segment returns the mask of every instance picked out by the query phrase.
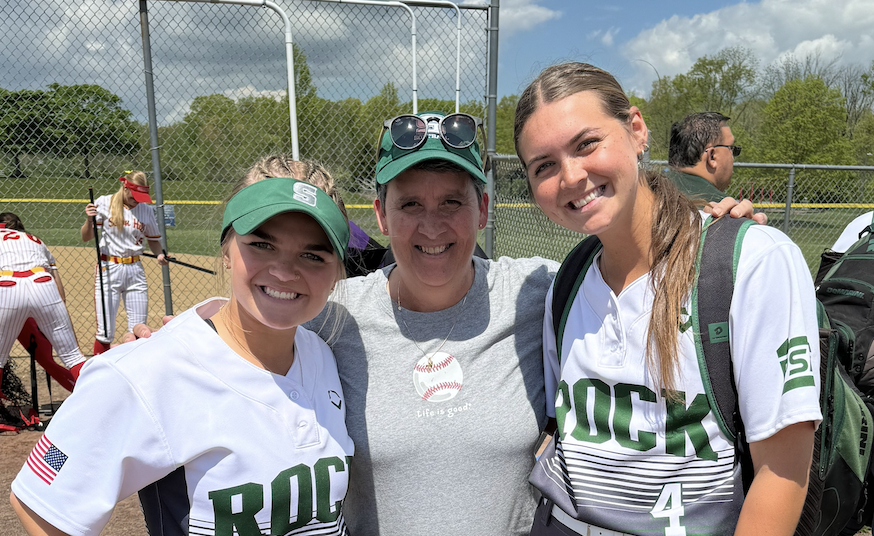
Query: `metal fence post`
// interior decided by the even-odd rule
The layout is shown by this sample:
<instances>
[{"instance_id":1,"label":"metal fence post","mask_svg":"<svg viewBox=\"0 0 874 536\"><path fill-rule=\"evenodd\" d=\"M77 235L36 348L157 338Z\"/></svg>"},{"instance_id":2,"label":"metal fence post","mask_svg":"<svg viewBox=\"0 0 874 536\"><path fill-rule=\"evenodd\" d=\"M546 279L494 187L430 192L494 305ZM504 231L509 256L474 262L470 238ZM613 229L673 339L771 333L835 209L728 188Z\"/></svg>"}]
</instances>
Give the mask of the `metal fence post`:
<instances>
[{"instance_id":1,"label":"metal fence post","mask_svg":"<svg viewBox=\"0 0 874 536\"><path fill-rule=\"evenodd\" d=\"M498 60L498 25L499 0L492 0L489 10L488 21L489 42L488 49L488 73L487 102L487 136L486 145L487 163L496 153L496 116ZM490 258L494 258L495 246L495 178L495 165L489 165L486 173L487 183L487 190L489 198L487 224L484 231L485 253Z\"/></svg>"},{"instance_id":2,"label":"metal fence post","mask_svg":"<svg viewBox=\"0 0 874 536\"><path fill-rule=\"evenodd\" d=\"M785 206L783 225L782 231L788 235L789 231L791 211L791 207L793 198L795 174L795 168L794 166L790 168L787 189L787 196Z\"/></svg>"}]
</instances>

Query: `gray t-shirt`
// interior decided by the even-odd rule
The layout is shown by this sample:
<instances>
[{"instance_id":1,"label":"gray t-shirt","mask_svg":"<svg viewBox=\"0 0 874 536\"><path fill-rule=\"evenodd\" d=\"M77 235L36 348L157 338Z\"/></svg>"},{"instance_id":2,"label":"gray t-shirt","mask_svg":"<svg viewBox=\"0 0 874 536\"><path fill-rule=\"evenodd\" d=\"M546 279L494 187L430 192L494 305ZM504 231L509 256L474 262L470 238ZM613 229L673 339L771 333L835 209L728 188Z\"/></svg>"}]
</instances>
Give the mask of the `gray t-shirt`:
<instances>
[{"instance_id":1,"label":"gray t-shirt","mask_svg":"<svg viewBox=\"0 0 874 536\"><path fill-rule=\"evenodd\" d=\"M351 534L360 536L463 535L490 536L527 535L530 528L538 492L526 482L534 461L532 449L546 418L542 358L542 328L546 293L559 264L542 258L485 260L475 257L475 282L464 300L447 309L427 314L398 308L386 292L387 275L394 266L346 282L344 296L339 297L350 313L331 341L347 403L347 429L356 446L344 511ZM324 314L307 325L327 339L333 323Z\"/></svg>"}]
</instances>

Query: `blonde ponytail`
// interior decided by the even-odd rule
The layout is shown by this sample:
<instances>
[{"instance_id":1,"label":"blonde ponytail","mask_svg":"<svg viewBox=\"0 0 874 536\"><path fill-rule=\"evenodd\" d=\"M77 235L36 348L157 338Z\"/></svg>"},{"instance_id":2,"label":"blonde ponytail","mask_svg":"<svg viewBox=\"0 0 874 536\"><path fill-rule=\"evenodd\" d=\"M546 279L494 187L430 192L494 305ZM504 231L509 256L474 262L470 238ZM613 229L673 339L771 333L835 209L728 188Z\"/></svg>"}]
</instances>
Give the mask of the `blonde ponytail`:
<instances>
[{"instance_id":1,"label":"blonde ponytail","mask_svg":"<svg viewBox=\"0 0 874 536\"><path fill-rule=\"evenodd\" d=\"M113 227L120 228L124 227L124 183L118 191L112 195L110 202L110 212L109 225ZM130 171L124 176L129 182L143 186L147 186L147 181L145 173L141 171Z\"/></svg>"}]
</instances>

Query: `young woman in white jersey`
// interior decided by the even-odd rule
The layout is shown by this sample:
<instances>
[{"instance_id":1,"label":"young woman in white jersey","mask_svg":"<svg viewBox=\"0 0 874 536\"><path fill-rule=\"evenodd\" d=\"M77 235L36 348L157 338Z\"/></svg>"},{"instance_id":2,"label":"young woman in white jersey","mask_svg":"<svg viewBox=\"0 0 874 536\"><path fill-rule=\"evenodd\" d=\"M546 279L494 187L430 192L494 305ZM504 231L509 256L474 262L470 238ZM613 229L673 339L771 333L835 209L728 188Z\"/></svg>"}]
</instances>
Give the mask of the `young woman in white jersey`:
<instances>
[{"instance_id":1,"label":"young woman in white jersey","mask_svg":"<svg viewBox=\"0 0 874 536\"><path fill-rule=\"evenodd\" d=\"M85 360L79 347L65 303L65 292L54 257L43 242L37 237L27 233L21 220L15 213L3 212L0 216L0 431L16 430L23 424L19 418L11 414L2 401L9 393L4 394L2 388L5 367L9 360L9 353L17 337L30 352L31 341L29 337L22 341L21 333L24 326L30 325L26 331L40 338L42 347L33 354L37 362L44 366L47 372L66 388L71 389ZM67 368L59 366L52 357L53 346Z\"/></svg>"},{"instance_id":2,"label":"young woman in white jersey","mask_svg":"<svg viewBox=\"0 0 874 536\"><path fill-rule=\"evenodd\" d=\"M91 241L94 237L94 217L100 233L100 264L96 267L94 276L97 325L93 354L97 355L109 349L115 333L116 317L120 299L123 299L128 320L128 332L132 331L133 326L146 320L148 307L146 278L140 257L146 245L156 255L159 266L169 263L161 250L159 229L152 208L145 205L151 203L146 177L142 171L131 171L118 179L123 184L113 196L103 196L85 206L86 219L80 230L83 241ZM97 270L102 270L102 282Z\"/></svg>"},{"instance_id":3,"label":"young woman in white jersey","mask_svg":"<svg viewBox=\"0 0 874 536\"><path fill-rule=\"evenodd\" d=\"M795 389L780 364L778 348L788 340L808 339L798 356L809 364L806 375L820 369L812 279L799 249L783 233L766 226L751 226L744 236L730 315L730 341L739 406L755 474L745 498L733 444L720 430L707 404L691 330L683 329L697 272L696 255L702 228L702 213L665 178L640 166L648 131L639 110L632 106L611 74L584 63L567 63L545 69L519 98L513 137L536 203L552 221L582 234L597 235L603 245L574 297L558 356L548 293L544 331L545 379L551 416L558 417L558 449L564 463L556 465L552 499L574 507L567 512L544 499L535 517L531 535L611 534L715 535L732 534L792 534L804 503L815 428L821 418L818 402L818 377Z\"/></svg>"},{"instance_id":4,"label":"young woman in white jersey","mask_svg":"<svg viewBox=\"0 0 874 536\"><path fill-rule=\"evenodd\" d=\"M73 395L68 398L12 485L12 504L30 535L98 534L109 519L116 502L138 491L150 533L167 536L189 534L347 534L342 505L346 492L353 446L345 427L346 405L332 352L317 335L300 326L321 312L335 286L345 275L343 263L350 228L329 174L318 165L275 156L256 164L236 188L224 211L221 251L229 275L231 298L212 298L179 315L152 337L122 346L88 362ZM109 406L117 417L110 421L94 418Z\"/></svg>"}]
</instances>

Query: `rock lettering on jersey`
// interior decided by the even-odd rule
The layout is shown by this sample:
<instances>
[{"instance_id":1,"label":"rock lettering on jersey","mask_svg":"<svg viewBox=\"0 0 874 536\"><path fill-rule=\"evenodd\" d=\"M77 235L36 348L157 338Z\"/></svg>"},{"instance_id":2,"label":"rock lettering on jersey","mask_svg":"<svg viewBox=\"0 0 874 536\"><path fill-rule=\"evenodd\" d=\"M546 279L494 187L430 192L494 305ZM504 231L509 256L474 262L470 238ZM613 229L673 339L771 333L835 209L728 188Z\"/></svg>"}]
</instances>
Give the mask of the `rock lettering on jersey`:
<instances>
[{"instance_id":1,"label":"rock lettering on jersey","mask_svg":"<svg viewBox=\"0 0 874 536\"><path fill-rule=\"evenodd\" d=\"M579 441L600 444L612 439L623 447L643 452L657 448L656 432L637 429L635 439L630 431L635 404L664 404L666 409L666 438L664 448L666 454L682 457L686 456L686 436L699 458L716 461L717 455L711 446L703 421L711 410L705 394L699 394L687 405L684 392L677 392L675 397L659 399L653 390L645 386L619 383L612 387L600 379L580 379L570 388L564 380L560 381L556 411L557 425L564 433ZM570 431L565 426L567 417L573 411L576 423ZM587 408L593 408L591 419Z\"/></svg>"},{"instance_id":2,"label":"rock lettering on jersey","mask_svg":"<svg viewBox=\"0 0 874 536\"><path fill-rule=\"evenodd\" d=\"M313 467L302 463L282 471L272 481L270 490L271 502L270 506L271 518L268 534L284 535L308 524L314 519L324 523L334 522L340 515L342 500L331 503L331 474L346 471L352 459L335 457L321 458ZM257 483L248 483L224 489L209 492L208 496L213 505L215 525L215 536L261 536L263 532L255 517L264 507L264 485Z\"/></svg>"}]
</instances>

